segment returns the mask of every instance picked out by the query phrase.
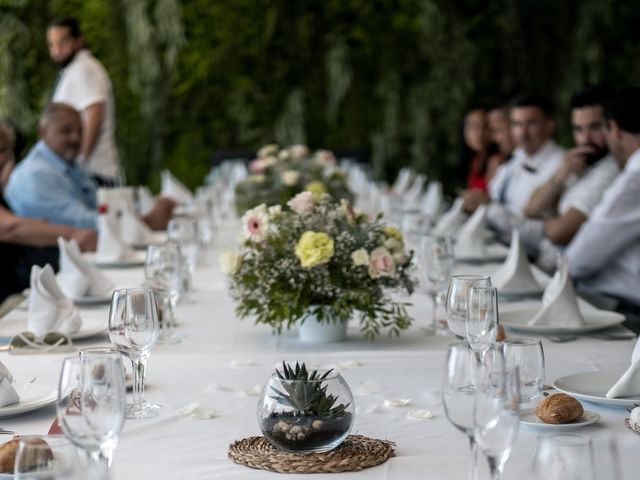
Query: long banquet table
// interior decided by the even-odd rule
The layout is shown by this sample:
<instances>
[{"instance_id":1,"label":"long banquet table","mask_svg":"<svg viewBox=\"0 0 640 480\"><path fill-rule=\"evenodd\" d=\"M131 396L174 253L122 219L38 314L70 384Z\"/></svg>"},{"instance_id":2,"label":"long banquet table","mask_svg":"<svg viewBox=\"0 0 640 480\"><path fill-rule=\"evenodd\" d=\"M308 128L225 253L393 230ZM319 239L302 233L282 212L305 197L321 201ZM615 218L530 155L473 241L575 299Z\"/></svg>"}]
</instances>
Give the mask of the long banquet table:
<instances>
[{"instance_id":1,"label":"long banquet table","mask_svg":"<svg viewBox=\"0 0 640 480\"><path fill-rule=\"evenodd\" d=\"M423 330L432 309L426 296L418 294L412 298L415 324L399 338L381 337L373 342L362 340L357 325L350 325L348 342L313 346L300 343L294 330L275 337L268 327L236 318L223 276L218 267L218 253L231 243L230 226L196 271L191 302L178 305L179 332L184 338L179 345L155 345L148 364L146 397L165 406L157 418L145 420L127 420L121 434L112 469L112 479L234 478L259 479L281 478L282 474L270 473L237 465L227 458L227 448L234 440L260 434L256 418L257 392L277 365L284 360L338 368L353 390L357 409L353 432L396 442L396 456L380 466L359 472L340 474L340 478L393 479L466 478L469 458L467 438L449 423L444 414L440 393L446 346L455 340L447 335L429 336ZM640 436L623 426L626 410L584 404L602 416L601 422L579 430L594 440L598 479L616 479L614 462L619 464L626 479L636 479L640 468ZM546 384L566 374L614 368L623 371L627 366L635 340L611 341L582 337L575 341L560 344L543 340L546 359ZM18 378L38 377L38 382L55 386L64 354L36 355L12 355L2 353L0 358ZM521 429L505 471L505 478L528 479L538 433ZM0 421L0 425L21 434L45 434L55 414L55 408L50 406L37 411ZM214 419L199 420L177 416L177 410L193 401L215 409L219 415ZM143 279L142 268L106 271L121 288L139 286ZM108 306L82 310L87 317L103 319L106 328ZM407 411L425 408L433 412L433 419L414 419L407 417ZM385 408L384 399L412 399L411 407ZM77 343L77 347L106 345L109 339L104 335ZM368 381L376 382L383 390L378 394L367 394L359 386ZM480 457L480 478L488 478L486 462ZM618 460L610 453L612 440L617 444ZM474 271L495 266L472 267ZM464 272L468 267L460 265L457 270ZM293 474L285 478L304 478Z\"/></svg>"}]
</instances>

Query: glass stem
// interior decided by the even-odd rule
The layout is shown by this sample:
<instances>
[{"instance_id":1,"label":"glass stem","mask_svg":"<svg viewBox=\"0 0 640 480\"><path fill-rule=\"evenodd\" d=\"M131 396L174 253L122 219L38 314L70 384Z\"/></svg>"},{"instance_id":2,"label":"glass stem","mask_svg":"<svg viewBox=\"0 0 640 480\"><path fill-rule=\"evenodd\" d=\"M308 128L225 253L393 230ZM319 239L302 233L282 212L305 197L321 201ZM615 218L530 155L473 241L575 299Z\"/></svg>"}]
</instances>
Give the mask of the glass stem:
<instances>
[{"instance_id":1,"label":"glass stem","mask_svg":"<svg viewBox=\"0 0 640 480\"><path fill-rule=\"evenodd\" d=\"M488 456L487 456L491 477L492 480L501 480L502 476L502 470L501 466L497 460L496 457Z\"/></svg>"},{"instance_id":2,"label":"glass stem","mask_svg":"<svg viewBox=\"0 0 640 480\"><path fill-rule=\"evenodd\" d=\"M173 295L169 301L169 305L170 317L169 323L171 327L175 327L176 323L175 313L176 309L177 297Z\"/></svg>"},{"instance_id":3,"label":"glass stem","mask_svg":"<svg viewBox=\"0 0 640 480\"><path fill-rule=\"evenodd\" d=\"M89 467L91 480L107 480L109 477L109 466L111 462L111 458L103 453L101 449L96 449L88 452L90 463Z\"/></svg>"},{"instance_id":4,"label":"glass stem","mask_svg":"<svg viewBox=\"0 0 640 480\"><path fill-rule=\"evenodd\" d=\"M133 395L133 402L134 408L139 408L143 402L144 394L144 386L145 360L142 359L138 360L132 360L132 364L134 376Z\"/></svg>"},{"instance_id":5,"label":"glass stem","mask_svg":"<svg viewBox=\"0 0 640 480\"><path fill-rule=\"evenodd\" d=\"M469 480L477 480L477 471L478 449L478 445L473 436L469 436L469 440L471 457L469 475Z\"/></svg>"}]
</instances>

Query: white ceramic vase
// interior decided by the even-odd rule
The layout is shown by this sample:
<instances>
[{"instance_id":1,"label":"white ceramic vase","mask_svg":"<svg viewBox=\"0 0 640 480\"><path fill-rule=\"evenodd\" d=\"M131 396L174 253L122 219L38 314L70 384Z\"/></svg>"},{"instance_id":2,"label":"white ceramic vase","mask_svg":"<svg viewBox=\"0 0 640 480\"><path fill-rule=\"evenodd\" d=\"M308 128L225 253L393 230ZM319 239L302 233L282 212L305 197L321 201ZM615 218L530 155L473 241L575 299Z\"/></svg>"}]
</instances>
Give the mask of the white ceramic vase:
<instances>
[{"instance_id":1,"label":"white ceramic vase","mask_svg":"<svg viewBox=\"0 0 640 480\"><path fill-rule=\"evenodd\" d=\"M314 314L309 314L302 323L298 325L300 340L305 343L328 343L345 341L347 337L347 322L331 322L327 321L319 322Z\"/></svg>"}]
</instances>

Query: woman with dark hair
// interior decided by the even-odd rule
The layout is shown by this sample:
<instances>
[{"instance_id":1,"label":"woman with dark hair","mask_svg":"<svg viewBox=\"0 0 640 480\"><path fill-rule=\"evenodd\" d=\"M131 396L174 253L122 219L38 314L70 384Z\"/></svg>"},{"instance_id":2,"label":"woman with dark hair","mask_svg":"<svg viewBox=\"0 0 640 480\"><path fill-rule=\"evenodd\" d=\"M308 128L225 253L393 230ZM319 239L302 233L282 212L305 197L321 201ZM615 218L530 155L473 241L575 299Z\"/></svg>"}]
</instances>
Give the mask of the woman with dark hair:
<instances>
[{"instance_id":1,"label":"woman with dark hair","mask_svg":"<svg viewBox=\"0 0 640 480\"><path fill-rule=\"evenodd\" d=\"M502 159L497 147L491 140L491 134L487 117L487 113L482 107L473 107L465 114L463 126L460 154L460 166L465 177L467 190L478 189L486 192L489 183Z\"/></svg>"}]
</instances>

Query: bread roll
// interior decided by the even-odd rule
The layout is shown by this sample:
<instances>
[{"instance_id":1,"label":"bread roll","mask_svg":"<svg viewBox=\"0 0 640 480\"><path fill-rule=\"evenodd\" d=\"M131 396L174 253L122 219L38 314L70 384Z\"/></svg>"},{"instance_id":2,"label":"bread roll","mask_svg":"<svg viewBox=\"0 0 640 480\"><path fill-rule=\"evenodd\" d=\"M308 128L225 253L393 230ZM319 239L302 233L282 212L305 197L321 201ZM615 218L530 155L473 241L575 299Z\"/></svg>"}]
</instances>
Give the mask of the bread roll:
<instances>
[{"instance_id":1,"label":"bread roll","mask_svg":"<svg viewBox=\"0 0 640 480\"><path fill-rule=\"evenodd\" d=\"M0 473L13 473L15 460L19 443L22 440L35 445L41 444L48 446L47 442L40 438L27 438L16 436L12 440L0 445ZM30 457L31 465L26 465L27 470L43 464L53 459L53 454L50 448L48 448L43 452L43 456L37 456L31 459Z\"/></svg>"},{"instance_id":2,"label":"bread roll","mask_svg":"<svg viewBox=\"0 0 640 480\"><path fill-rule=\"evenodd\" d=\"M581 417L584 411L580 402L575 398L569 395L562 393L556 393L541 400L536 407L535 413L543 422L551 424L562 424L570 422Z\"/></svg>"}]
</instances>

